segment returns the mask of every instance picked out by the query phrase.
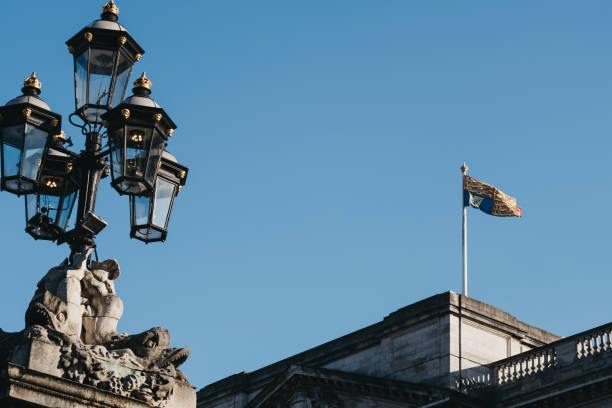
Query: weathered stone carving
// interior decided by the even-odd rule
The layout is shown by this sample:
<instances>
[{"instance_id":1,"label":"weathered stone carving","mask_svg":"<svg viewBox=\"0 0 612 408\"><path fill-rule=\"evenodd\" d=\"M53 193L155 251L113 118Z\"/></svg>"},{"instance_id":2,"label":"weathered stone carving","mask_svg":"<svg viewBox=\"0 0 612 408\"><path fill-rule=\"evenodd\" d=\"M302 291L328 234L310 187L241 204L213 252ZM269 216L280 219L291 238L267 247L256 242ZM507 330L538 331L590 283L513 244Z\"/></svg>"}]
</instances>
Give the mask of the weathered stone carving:
<instances>
[{"instance_id":1,"label":"weathered stone carving","mask_svg":"<svg viewBox=\"0 0 612 408\"><path fill-rule=\"evenodd\" d=\"M23 364L30 362L37 370L146 402L153 407L165 407L172 398L176 389L194 391L185 376L177 369L189 357L189 349L169 348L170 334L166 328L156 327L136 335L120 334L116 332L117 324L123 313L123 303L116 293L114 282L120 275L119 264L114 260L86 263L92 251L75 255L69 265L67 260L57 267L51 269L40 282L26 312L26 329L18 333L6 333L0 330L0 360Z\"/></svg>"}]
</instances>

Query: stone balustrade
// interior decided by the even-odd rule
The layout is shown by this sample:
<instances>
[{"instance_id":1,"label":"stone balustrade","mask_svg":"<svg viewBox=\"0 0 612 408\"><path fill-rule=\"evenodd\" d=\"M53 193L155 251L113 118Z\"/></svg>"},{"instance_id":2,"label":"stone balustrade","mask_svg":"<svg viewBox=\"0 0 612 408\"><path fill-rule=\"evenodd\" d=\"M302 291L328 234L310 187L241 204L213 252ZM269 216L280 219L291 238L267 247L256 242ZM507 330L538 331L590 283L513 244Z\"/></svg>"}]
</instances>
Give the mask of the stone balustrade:
<instances>
[{"instance_id":1,"label":"stone balustrade","mask_svg":"<svg viewBox=\"0 0 612 408\"><path fill-rule=\"evenodd\" d=\"M458 389L469 390L491 386L501 386L519 381L555 368L568 366L580 360L596 356L604 356L608 352L612 357L612 322L557 341L499 361L483 366L465 370L462 377L456 383Z\"/></svg>"},{"instance_id":2,"label":"stone balustrade","mask_svg":"<svg viewBox=\"0 0 612 408\"><path fill-rule=\"evenodd\" d=\"M532 350L509 358L493 364L492 368L495 384L504 384L515 381L528 376L542 372L556 366L557 362L555 347L549 345Z\"/></svg>"}]
</instances>

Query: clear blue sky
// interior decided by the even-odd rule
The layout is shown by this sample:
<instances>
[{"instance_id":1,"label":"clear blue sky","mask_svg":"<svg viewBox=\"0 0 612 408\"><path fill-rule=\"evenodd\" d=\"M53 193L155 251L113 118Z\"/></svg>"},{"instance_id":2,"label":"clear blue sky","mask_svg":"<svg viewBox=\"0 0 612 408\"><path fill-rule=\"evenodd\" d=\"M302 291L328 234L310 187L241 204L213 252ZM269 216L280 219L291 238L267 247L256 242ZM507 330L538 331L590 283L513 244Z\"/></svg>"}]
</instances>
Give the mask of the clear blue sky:
<instances>
[{"instance_id":1,"label":"clear blue sky","mask_svg":"<svg viewBox=\"0 0 612 408\"><path fill-rule=\"evenodd\" d=\"M120 20L147 51L135 70L147 72L153 82L153 96L180 126L168 147L190 170L188 184L176 202L167 243L146 245L129 238L128 202L103 183L96 212L111 224L98 238L100 257L119 259L122 274L116 284L126 308L119 330L134 333L159 325L170 328L174 346L190 346L193 355L182 368L198 388L236 372L255 369L377 321L398 308L445 290L460 291L460 163L467 161L472 176L495 185L516 198L525 211L522 219L495 218L470 208L470 295L506 310L524 321L565 336L610 321L612 174L612 102L611 3L607 1L335 1L118 1ZM66 0L61 2L39 1L3 4L3 62L0 66L2 104L18 94L24 77L35 69L43 83L43 99L66 118L73 109L72 61L63 42L98 16L103 1ZM1 193L3 283L0 287L0 327L8 331L22 330L25 310L40 277L65 257L69 250L26 236L23 199ZM66 132L78 141L79 133L65 125Z\"/></svg>"}]
</instances>

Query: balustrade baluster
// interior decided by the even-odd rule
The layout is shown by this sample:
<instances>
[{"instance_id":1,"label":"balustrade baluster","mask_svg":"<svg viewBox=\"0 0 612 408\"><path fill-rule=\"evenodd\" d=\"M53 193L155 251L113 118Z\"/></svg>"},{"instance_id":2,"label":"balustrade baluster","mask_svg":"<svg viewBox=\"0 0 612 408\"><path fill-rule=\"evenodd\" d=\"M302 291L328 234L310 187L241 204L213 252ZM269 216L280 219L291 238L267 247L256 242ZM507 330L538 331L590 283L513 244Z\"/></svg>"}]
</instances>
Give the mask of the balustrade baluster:
<instances>
[{"instance_id":1,"label":"balustrade baluster","mask_svg":"<svg viewBox=\"0 0 612 408\"><path fill-rule=\"evenodd\" d=\"M525 365L524 376L526 376L530 375L531 371L530 370L530 366L532 358L532 356L529 356L529 355L525 357Z\"/></svg>"},{"instance_id":2,"label":"balustrade baluster","mask_svg":"<svg viewBox=\"0 0 612 408\"><path fill-rule=\"evenodd\" d=\"M602 351L602 333L597 333L594 337L595 352L598 354Z\"/></svg>"},{"instance_id":3,"label":"balustrade baluster","mask_svg":"<svg viewBox=\"0 0 612 408\"><path fill-rule=\"evenodd\" d=\"M581 338L580 343L579 349L580 349L579 357L581 358L585 358L587 356L586 339L587 338Z\"/></svg>"},{"instance_id":4,"label":"balustrade baluster","mask_svg":"<svg viewBox=\"0 0 612 408\"><path fill-rule=\"evenodd\" d=\"M520 359L518 362L517 360L513 366L513 380L515 381L520 378Z\"/></svg>"},{"instance_id":5,"label":"balustrade baluster","mask_svg":"<svg viewBox=\"0 0 612 408\"><path fill-rule=\"evenodd\" d=\"M544 358L544 352L540 352L539 354L538 352L537 361L536 370L537 372L541 372Z\"/></svg>"}]
</instances>

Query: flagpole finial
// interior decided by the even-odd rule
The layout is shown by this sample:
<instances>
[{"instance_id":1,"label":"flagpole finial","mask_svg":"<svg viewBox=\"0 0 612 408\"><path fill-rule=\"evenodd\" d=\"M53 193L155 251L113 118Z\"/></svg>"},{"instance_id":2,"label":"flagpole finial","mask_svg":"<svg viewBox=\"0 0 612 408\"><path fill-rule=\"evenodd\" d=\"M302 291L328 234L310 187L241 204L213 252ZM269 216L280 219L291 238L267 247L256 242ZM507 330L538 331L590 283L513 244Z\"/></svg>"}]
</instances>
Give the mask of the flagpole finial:
<instances>
[{"instance_id":1,"label":"flagpole finial","mask_svg":"<svg viewBox=\"0 0 612 408\"><path fill-rule=\"evenodd\" d=\"M466 174L469 168L468 167L465 162L464 162L460 169L462 173Z\"/></svg>"}]
</instances>

